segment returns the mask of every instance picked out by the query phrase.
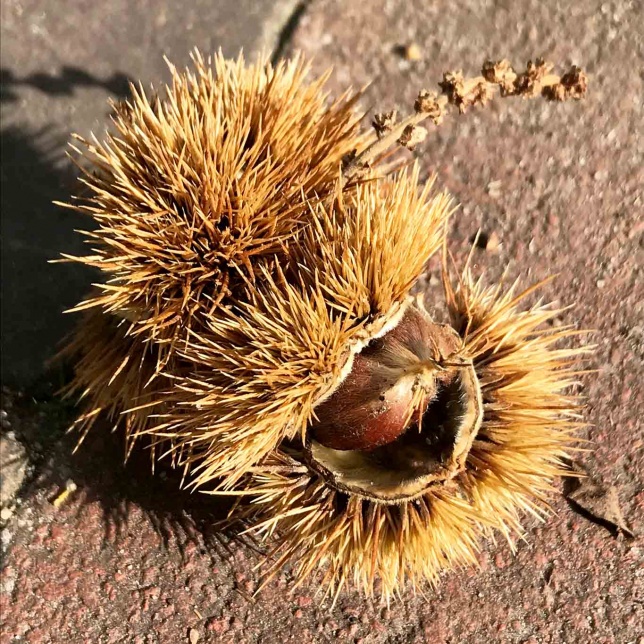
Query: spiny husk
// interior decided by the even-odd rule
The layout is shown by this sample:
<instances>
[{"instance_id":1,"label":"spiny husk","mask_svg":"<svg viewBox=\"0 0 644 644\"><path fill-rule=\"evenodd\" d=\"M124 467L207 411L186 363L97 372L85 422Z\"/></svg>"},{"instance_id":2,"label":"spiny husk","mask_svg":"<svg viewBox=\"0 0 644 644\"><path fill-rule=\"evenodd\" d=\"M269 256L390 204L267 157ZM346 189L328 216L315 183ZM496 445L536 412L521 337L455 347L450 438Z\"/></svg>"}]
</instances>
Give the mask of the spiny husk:
<instances>
[{"instance_id":1,"label":"spiny husk","mask_svg":"<svg viewBox=\"0 0 644 644\"><path fill-rule=\"evenodd\" d=\"M573 330L541 327L559 312L539 304L522 311L515 288L486 287L466 270L454 282L445 274L446 298L453 325L464 342L463 357L472 360L481 385L484 418L461 473L412 502L385 505L339 492L306 466L301 441L314 416L316 406L336 389L351 366L352 355L396 324L408 304L410 288L441 243L451 204L445 195L430 197L431 182L420 191L418 169L384 178L366 165L348 179L341 163L366 147L355 110L356 93L327 106L322 81L306 84L306 66L296 61L273 68L266 63L226 62L221 55L208 62L196 56L196 73L174 73L165 97L148 101L141 89L116 110L114 134L84 146L90 166L84 181L91 195L75 207L94 218L100 227L88 234L93 253L73 259L104 272L99 291L76 308L87 311L66 351L77 359L76 375L69 391L81 394L86 406L77 423L86 433L100 416L125 428L129 447L142 435L152 442L154 458L168 455L196 486L219 486L252 501L238 505L236 516L276 543L274 568L295 557L301 579L323 566L330 590L351 582L371 594L377 578L386 597L410 582L435 581L442 570L475 561L479 536L501 530L509 540L519 531L522 511L541 515L552 478L562 471L561 459L574 444L577 399L564 393L576 377L571 363L584 350L555 348Z\"/></svg>"},{"instance_id":2,"label":"spiny husk","mask_svg":"<svg viewBox=\"0 0 644 644\"><path fill-rule=\"evenodd\" d=\"M432 181L419 191L419 168L384 179L368 174L360 183L340 181L340 160L363 145L354 109L355 95L326 106L322 80L305 84L306 68L299 60L273 68L264 61L252 66L227 62L219 55L212 64L196 57L196 74L175 72L166 97L150 102L140 90L115 116L116 134L86 146L86 156L95 171L84 176L92 196L76 207L94 218L100 227L89 234L94 253L73 260L102 269L105 279L98 292L76 308L90 310L67 351L80 357L70 391L82 393L87 405L77 424L86 432L103 411L125 426L130 442L140 435L150 436L158 455L170 454L198 486L216 479L227 489L286 438L305 432L316 404L339 384L354 351L392 324L406 304L410 288L440 244L450 205L447 195L430 196Z\"/></svg>"},{"instance_id":3,"label":"spiny husk","mask_svg":"<svg viewBox=\"0 0 644 644\"><path fill-rule=\"evenodd\" d=\"M387 597L400 591L408 580L414 587L427 580L435 583L443 570L475 562L479 538L500 531L509 540L521 532L521 515L527 512L540 518L547 511L547 498L553 478L565 471L562 460L575 445L574 433L579 427L576 397L565 393L578 376L572 365L585 348L555 348L556 344L575 332L568 328L542 326L561 312L541 303L522 310L521 302L535 287L516 295L516 283L505 292L501 286L489 287L473 279L467 268L453 284L446 272L443 286L452 322L464 341L466 355L472 358L482 387L484 418L463 470L450 484L431 488L422 498L396 505L381 504L339 492L301 465L303 453L293 448L276 452L248 478L246 492L253 502L236 510L252 524L252 530L276 543L269 575L287 561L295 561L300 581L321 567L330 592L349 583L371 595L376 578L380 580L382 593Z\"/></svg>"},{"instance_id":4,"label":"spiny husk","mask_svg":"<svg viewBox=\"0 0 644 644\"><path fill-rule=\"evenodd\" d=\"M342 158L362 143L354 104L360 95L346 95L327 107L323 90L325 76L310 84L304 83L308 67L297 59L274 68L263 62L246 66L242 57L231 63L220 54L207 61L195 53L195 72L179 73L171 66L173 80L162 98L148 99L141 88L132 87L132 99L115 106L114 129L103 142L80 140L90 167L83 180L91 195L75 207L96 219L99 229L85 233L96 246L93 254L72 259L100 269L107 277L98 294L76 308L96 307L123 314L136 322L129 333L143 334L158 341L172 342L204 315L213 313L230 292L238 295L237 283L259 279L261 268L287 256L288 244L309 221L310 208L332 190Z\"/></svg>"}]
</instances>

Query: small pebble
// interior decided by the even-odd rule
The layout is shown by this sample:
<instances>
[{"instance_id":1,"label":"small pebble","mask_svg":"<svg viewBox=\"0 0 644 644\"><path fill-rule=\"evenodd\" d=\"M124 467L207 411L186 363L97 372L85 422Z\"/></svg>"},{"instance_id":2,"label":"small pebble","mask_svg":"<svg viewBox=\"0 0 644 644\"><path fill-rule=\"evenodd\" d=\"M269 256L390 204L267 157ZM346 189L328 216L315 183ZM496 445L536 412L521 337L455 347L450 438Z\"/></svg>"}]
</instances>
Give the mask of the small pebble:
<instances>
[{"instance_id":1,"label":"small pebble","mask_svg":"<svg viewBox=\"0 0 644 644\"><path fill-rule=\"evenodd\" d=\"M499 236L494 230L490 233L482 231L472 240L476 242L476 247L482 250L485 250L492 253L497 252L501 245Z\"/></svg>"},{"instance_id":2,"label":"small pebble","mask_svg":"<svg viewBox=\"0 0 644 644\"><path fill-rule=\"evenodd\" d=\"M502 182L499 180L495 180L488 183L487 187L487 191L491 198L496 199L501 195L501 190Z\"/></svg>"},{"instance_id":3,"label":"small pebble","mask_svg":"<svg viewBox=\"0 0 644 644\"><path fill-rule=\"evenodd\" d=\"M190 644L197 644L200 638L199 632L195 629L190 627L189 632L189 638Z\"/></svg>"},{"instance_id":4,"label":"small pebble","mask_svg":"<svg viewBox=\"0 0 644 644\"><path fill-rule=\"evenodd\" d=\"M415 43L411 43L405 47L404 54L405 59L412 62L421 60L423 55L422 50L419 45Z\"/></svg>"},{"instance_id":5,"label":"small pebble","mask_svg":"<svg viewBox=\"0 0 644 644\"><path fill-rule=\"evenodd\" d=\"M498 251L501 245L500 239L498 234L494 231L488 236L487 243L485 249L489 252L494 253Z\"/></svg>"}]
</instances>

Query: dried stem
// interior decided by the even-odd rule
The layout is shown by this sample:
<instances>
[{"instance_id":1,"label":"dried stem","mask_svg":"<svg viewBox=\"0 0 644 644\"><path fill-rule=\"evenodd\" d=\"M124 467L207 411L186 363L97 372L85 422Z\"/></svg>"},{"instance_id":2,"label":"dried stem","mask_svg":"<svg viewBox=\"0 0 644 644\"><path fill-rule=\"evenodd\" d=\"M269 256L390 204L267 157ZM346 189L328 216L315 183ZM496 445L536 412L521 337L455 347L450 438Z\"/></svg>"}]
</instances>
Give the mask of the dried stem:
<instances>
[{"instance_id":1,"label":"dried stem","mask_svg":"<svg viewBox=\"0 0 644 644\"><path fill-rule=\"evenodd\" d=\"M529 61L524 72L518 74L507 60L487 61L483 64L480 77L464 78L461 71L446 72L439 84L442 94L421 90L414 104L414 112L403 119L400 123L396 123L397 114L395 110L375 115L373 123L376 138L359 154L355 151L345 158L342 175L344 184L357 179L368 170L371 164L397 143L411 150L426 137L427 130L418 124L429 118L436 126L441 123L447 111L448 103L456 107L463 114L469 106L486 105L493 97L498 87L501 97L514 96L533 98L540 95L549 100L561 101L584 98L587 88L587 77L580 68L573 66L561 76L552 73L553 65L539 58L535 62Z\"/></svg>"}]
</instances>

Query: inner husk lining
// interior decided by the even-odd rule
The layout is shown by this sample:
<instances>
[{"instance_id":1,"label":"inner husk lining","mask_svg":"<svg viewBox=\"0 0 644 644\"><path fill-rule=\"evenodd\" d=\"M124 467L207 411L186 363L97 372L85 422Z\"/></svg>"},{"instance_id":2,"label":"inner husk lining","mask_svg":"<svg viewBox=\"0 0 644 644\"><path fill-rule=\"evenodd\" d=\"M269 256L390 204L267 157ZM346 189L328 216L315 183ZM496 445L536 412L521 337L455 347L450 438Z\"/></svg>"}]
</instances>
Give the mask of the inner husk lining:
<instances>
[{"instance_id":1,"label":"inner husk lining","mask_svg":"<svg viewBox=\"0 0 644 644\"><path fill-rule=\"evenodd\" d=\"M481 423L482 405L478 380L472 364L454 369L453 377L439 387L435 397L427 406L423 414L420 431L417 420L412 422L403 434L392 443L369 451L353 450L338 450L327 447L310 438L307 445L309 465L333 487L341 491L383 503L398 503L419 497L433 487L448 482L464 469L467 456Z\"/></svg>"}]
</instances>

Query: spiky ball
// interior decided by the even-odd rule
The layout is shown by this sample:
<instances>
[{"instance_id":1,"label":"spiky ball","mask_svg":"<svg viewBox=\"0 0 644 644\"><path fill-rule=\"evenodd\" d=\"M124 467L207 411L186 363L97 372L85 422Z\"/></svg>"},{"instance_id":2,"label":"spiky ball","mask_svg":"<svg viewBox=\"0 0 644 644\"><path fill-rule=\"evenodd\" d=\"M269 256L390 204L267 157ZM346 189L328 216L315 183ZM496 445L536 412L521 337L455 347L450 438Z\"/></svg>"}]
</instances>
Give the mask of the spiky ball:
<instances>
[{"instance_id":1,"label":"spiky ball","mask_svg":"<svg viewBox=\"0 0 644 644\"><path fill-rule=\"evenodd\" d=\"M452 326L438 324L408 293L443 240L451 203L445 194L432 195L432 182L420 188L418 168L392 175L378 171L379 163L342 173L373 142L359 129L358 93L329 104L321 81L306 82L307 67L297 59L274 67L261 60L253 65L195 56L195 72L173 72L172 85L152 101L136 88L129 102L115 106L114 127L102 143L81 141L90 168L82 178L89 193L74 206L99 224L89 234L90 254L71 259L99 269L104 277L96 292L76 308L86 312L66 352L76 358L76 375L69 391L80 393L86 407L77 422L84 435L101 416L124 428L130 448L140 436L151 442L154 458L169 457L195 487L224 490L255 502L237 506L237 515L277 542L278 565L296 556L302 578L323 565L331 587L351 580L370 593L377 577L388 595L406 580L436 579L440 570L474 558L478 536L496 528L507 534L518 529L521 510L536 511L572 440L574 400L562 393L573 375L566 369L575 352L551 348L568 330L538 331L557 312L543 306L520 310L518 296L473 281L467 269L454 285L445 271L444 285Z\"/></svg>"}]
</instances>

